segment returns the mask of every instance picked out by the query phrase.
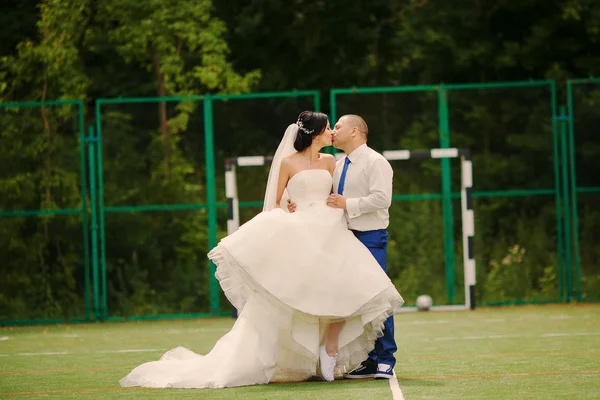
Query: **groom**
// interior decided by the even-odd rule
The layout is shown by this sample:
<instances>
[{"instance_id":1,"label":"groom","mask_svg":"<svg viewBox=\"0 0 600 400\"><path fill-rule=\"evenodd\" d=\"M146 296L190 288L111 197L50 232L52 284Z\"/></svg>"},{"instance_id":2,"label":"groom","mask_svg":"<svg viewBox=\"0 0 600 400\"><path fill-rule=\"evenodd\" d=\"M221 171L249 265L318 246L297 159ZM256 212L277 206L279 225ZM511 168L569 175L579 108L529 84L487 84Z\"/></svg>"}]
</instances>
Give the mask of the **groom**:
<instances>
[{"instance_id":1,"label":"groom","mask_svg":"<svg viewBox=\"0 0 600 400\"><path fill-rule=\"evenodd\" d=\"M333 145L348 155L338 161L333 176L333 185L334 193L330 195L327 202L328 206L344 209L349 228L354 234L370 251L382 268L386 272L386 254L388 241L389 209L392 197L393 171L388 161L381 155L367 146L368 127L363 118L357 115L344 115L339 119L334 128ZM343 376L350 379L373 378L392 378L396 360L394 354L397 349L394 337L394 319L391 315L385 322L382 336L376 341L374 350L369 354L369 358L353 371ZM295 204L289 203L288 208L292 213L295 209Z\"/></svg>"}]
</instances>

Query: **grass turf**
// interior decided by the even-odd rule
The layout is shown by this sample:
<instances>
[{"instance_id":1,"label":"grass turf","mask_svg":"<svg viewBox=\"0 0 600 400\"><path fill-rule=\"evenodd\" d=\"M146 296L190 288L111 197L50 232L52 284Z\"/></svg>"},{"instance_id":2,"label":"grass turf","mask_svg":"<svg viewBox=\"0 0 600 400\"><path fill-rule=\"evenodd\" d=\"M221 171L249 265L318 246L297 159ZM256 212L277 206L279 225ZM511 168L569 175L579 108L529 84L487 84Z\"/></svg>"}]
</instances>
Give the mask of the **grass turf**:
<instances>
[{"instance_id":1,"label":"grass turf","mask_svg":"<svg viewBox=\"0 0 600 400\"><path fill-rule=\"evenodd\" d=\"M474 312L436 312L399 314L395 316L398 347L396 373L405 399L600 399L600 306L594 304L480 309ZM229 389L121 389L117 381L140 363L158 359L165 350L181 345L203 354L209 351L219 337L228 331L233 323L232 319L200 319L188 320L0 328L0 399L74 398L99 399L159 399L175 397L179 399L328 399L393 399L388 382L384 380L317 382L289 384L275 384Z\"/></svg>"}]
</instances>

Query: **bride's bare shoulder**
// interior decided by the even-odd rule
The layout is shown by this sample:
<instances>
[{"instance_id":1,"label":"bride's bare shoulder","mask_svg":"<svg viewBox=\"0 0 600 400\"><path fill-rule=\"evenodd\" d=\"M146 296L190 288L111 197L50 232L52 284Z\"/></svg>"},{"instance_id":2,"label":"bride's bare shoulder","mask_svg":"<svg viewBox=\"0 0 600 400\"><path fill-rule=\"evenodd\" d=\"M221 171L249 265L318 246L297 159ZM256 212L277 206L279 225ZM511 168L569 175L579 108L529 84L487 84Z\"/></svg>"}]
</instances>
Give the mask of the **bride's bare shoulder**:
<instances>
[{"instance_id":1,"label":"bride's bare shoulder","mask_svg":"<svg viewBox=\"0 0 600 400\"><path fill-rule=\"evenodd\" d=\"M281 164L282 169L289 170L287 169L293 168L297 161L296 160L295 154L291 154L282 158L281 163Z\"/></svg>"},{"instance_id":2,"label":"bride's bare shoulder","mask_svg":"<svg viewBox=\"0 0 600 400\"><path fill-rule=\"evenodd\" d=\"M294 153L286 156L282 159L282 163L291 164L292 164L296 161L298 157L298 153Z\"/></svg>"},{"instance_id":3,"label":"bride's bare shoulder","mask_svg":"<svg viewBox=\"0 0 600 400\"><path fill-rule=\"evenodd\" d=\"M325 153L321 153L321 158L329 165L334 165L334 167L336 163L336 159L334 155Z\"/></svg>"}]
</instances>

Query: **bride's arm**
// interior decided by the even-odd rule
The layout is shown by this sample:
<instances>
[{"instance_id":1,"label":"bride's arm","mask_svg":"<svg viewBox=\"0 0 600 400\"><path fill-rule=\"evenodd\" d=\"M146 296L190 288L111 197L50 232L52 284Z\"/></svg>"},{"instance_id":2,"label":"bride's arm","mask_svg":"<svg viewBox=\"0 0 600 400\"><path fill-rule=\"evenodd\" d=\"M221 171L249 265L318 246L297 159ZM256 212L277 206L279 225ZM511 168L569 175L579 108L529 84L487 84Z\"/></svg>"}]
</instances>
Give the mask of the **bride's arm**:
<instances>
[{"instance_id":1,"label":"bride's arm","mask_svg":"<svg viewBox=\"0 0 600 400\"><path fill-rule=\"evenodd\" d=\"M288 160L284 158L281 163L279 177L278 182L278 186L276 198L276 206L280 208L280 203L285 189L289 180L289 176L290 168Z\"/></svg>"}]
</instances>

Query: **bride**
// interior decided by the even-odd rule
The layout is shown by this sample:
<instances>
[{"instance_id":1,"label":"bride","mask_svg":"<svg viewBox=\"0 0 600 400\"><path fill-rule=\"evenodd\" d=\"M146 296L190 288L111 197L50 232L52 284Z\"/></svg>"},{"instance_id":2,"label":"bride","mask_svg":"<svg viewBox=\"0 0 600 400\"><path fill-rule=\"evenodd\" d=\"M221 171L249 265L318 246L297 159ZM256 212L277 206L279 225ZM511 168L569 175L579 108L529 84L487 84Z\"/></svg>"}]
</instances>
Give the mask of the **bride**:
<instances>
[{"instance_id":1,"label":"bride","mask_svg":"<svg viewBox=\"0 0 600 400\"><path fill-rule=\"evenodd\" d=\"M121 387L138 386L161 388L217 388L261 384L279 381L302 381L317 375L331 381L356 367L367 358L384 326L384 321L403 305L403 299L367 248L348 230L343 210L326 206L326 200L332 190L332 174L335 167L335 157L318 152L324 147L331 145L333 133L325 114L305 111L300 114L297 122L289 126L274 156L268 180L263 212L224 239L207 255L217 266L216 276L227 297L240 313L232 329L218 341L205 357L183 347L178 347L164 354L160 360L141 364L120 381ZM290 214L279 205L286 195L296 204L296 211Z\"/></svg>"}]
</instances>

